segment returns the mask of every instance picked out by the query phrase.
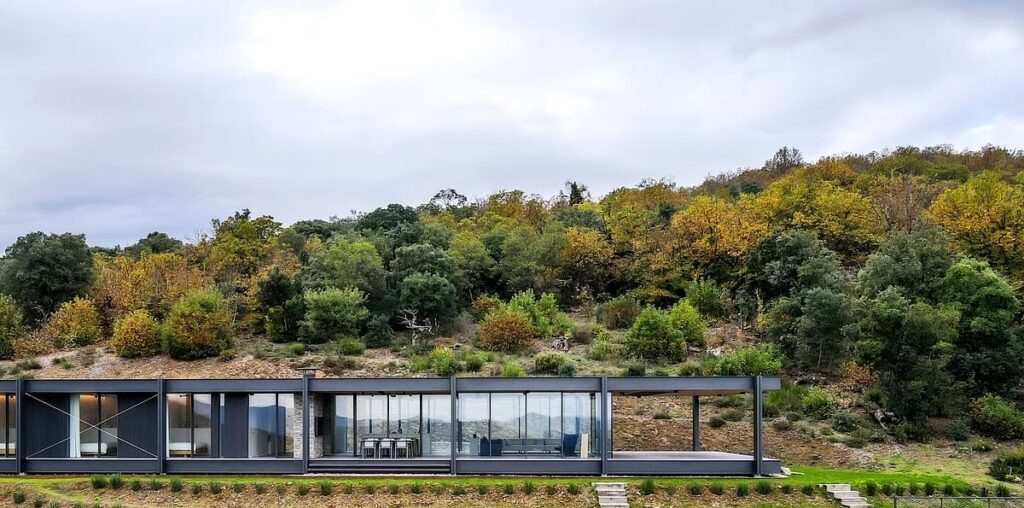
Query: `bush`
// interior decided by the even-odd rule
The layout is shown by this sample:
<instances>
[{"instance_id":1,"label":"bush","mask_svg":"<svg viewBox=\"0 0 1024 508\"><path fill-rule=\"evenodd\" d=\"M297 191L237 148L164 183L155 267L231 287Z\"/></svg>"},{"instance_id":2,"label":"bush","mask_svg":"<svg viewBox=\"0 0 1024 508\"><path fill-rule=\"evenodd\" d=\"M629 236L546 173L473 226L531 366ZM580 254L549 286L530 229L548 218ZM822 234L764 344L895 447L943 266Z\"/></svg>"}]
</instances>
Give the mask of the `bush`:
<instances>
[{"instance_id":1,"label":"bush","mask_svg":"<svg viewBox=\"0 0 1024 508\"><path fill-rule=\"evenodd\" d=\"M655 493L656 489L656 485L653 479L649 478L645 478L641 483L639 487L640 494L647 496Z\"/></svg>"},{"instance_id":2,"label":"bush","mask_svg":"<svg viewBox=\"0 0 1024 508\"><path fill-rule=\"evenodd\" d=\"M722 413L721 417L726 421L737 422L743 420L745 414L743 410L737 409L730 409Z\"/></svg>"},{"instance_id":3,"label":"bush","mask_svg":"<svg viewBox=\"0 0 1024 508\"><path fill-rule=\"evenodd\" d=\"M366 346L370 348L384 348L389 347L394 339L395 335L390 323L389 316L381 314L374 314L368 321L366 325L366 331L363 337Z\"/></svg>"},{"instance_id":4,"label":"bush","mask_svg":"<svg viewBox=\"0 0 1024 508\"><path fill-rule=\"evenodd\" d=\"M653 418L656 420L665 420L672 419L672 414L667 411L663 410L659 410L654 414Z\"/></svg>"},{"instance_id":5,"label":"bush","mask_svg":"<svg viewBox=\"0 0 1024 508\"><path fill-rule=\"evenodd\" d=\"M724 494L724 486L719 483L715 483L710 486L709 490L715 495L719 496Z\"/></svg>"},{"instance_id":6,"label":"bush","mask_svg":"<svg viewBox=\"0 0 1024 508\"><path fill-rule=\"evenodd\" d=\"M306 315L301 324L303 331L303 338L306 342L315 344L324 343L346 336L354 336L362 322L369 316L369 312L364 305L365 299L363 293L354 288L342 289L330 287L320 290L309 290L304 293L304 300L306 307Z\"/></svg>"},{"instance_id":7,"label":"bush","mask_svg":"<svg viewBox=\"0 0 1024 508\"><path fill-rule=\"evenodd\" d=\"M301 343L295 343L289 345L286 349L287 354L292 357L300 357L304 355L306 351L305 345Z\"/></svg>"},{"instance_id":8,"label":"bush","mask_svg":"<svg viewBox=\"0 0 1024 508\"><path fill-rule=\"evenodd\" d=\"M479 331L479 343L481 348L492 351L499 351L511 353L516 353L526 349L531 343L534 337L534 332L528 316L520 311L504 307L488 314L480 326Z\"/></svg>"},{"instance_id":9,"label":"bush","mask_svg":"<svg viewBox=\"0 0 1024 508\"><path fill-rule=\"evenodd\" d=\"M476 298L472 303L469 310L477 322L479 322L491 312L503 306L502 300L494 296L485 294Z\"/></svg>"},{"instance_id":10,"label":"bush","mask_svg":"<svg viewBox=\"0 0 1024 508\"><path fill-rule=\"evenodd\" d=\"M522 488L522 492L527 495L532 495L535 491L536 488L534 483L528 480L523 483Z\"/></svg>"},{"instance_id":11,"label":"bush","mask_svg":"<svg viewBox=\"0 0 1024 508\"><path fill-rule=\"evenodd\" d=\"M333 492L333 484L330 482L325 480L319 482L318 485L321 496L330 496Z\"/></svg>"},{"instance_id":12,"label":"bush","mask_svg":"<svg viewBox=\"0 0 1024 508\"><path fill-rule=\"evenodd\" d=\"M23 504L26 500L26 494L22 491L19 490L14 492L12 496L12 501L13 499L14 504Z\"/></svg>"},{"instance_id":13,"label":"bush","mask_svg":"<svg viewBox=\"0 0 1024 508\"><path fill-rule=\"evenodd\" d=\"M748 497L750 489L748 484L744 483L739 483L736 488L736 493L737 497Z\"/></svg>"},{"instance_id":14,"label":"bush","mask_svg":"<svg viewBox=\"0 0 1024 508\"><path fill-rule=\"evenodd\" d=\"M525 373L522 367L518 363L514 362L509 362L502 367L501 374L502 377L516 378L517 377L523 377Z\"/></svg>"},{"instance_id":15,"label":"bush","mask_svg":"<svg viewBox=\"0 0 1024 508\"><path fill-rule=\"evenodd\" d=\"M756 489L759 494L764 495L770 495L773 491L772 484L766 481L759 481L756 485Z\"/></svg>"},{"instance_id":16,"label":"bush","mask_svg":"<svg viewBox=\"0 0 1024 508\"><path fill-rule=\"evenodd\" d=\"M700 484L691 484L688 489L690 494L694 496L698 496L702 494L703 490L703 486Z\"/></svg>"},{"instance_id":17,"label":"bush","mask_svg":"<svg viewBox=\"0 0 1024 508\"><path fill-rule=\"evenodd\" d=\"M597 321L609 329L622 329L629 328L641 313L641 306L634 298L627 296L620 296L602 304L597 307Z\"/></svg>"},{"instance_id":18,"label":"bush","mask_svg":"<svg viewBox=\"0 0 1024 508\"><path fill-rule=\"evenodd\" d=\"M109 484L112 489L118 489L122 488L124 483L122 475L119 473L115 473L110 477Z\"/></svg>"},{"instance_id":19,"label":"bush","mask_svg":"<svg viewBox=\"0 0 1024 508\"><path fill-rule=\"evenodd\" d=\"M1009 488L1005 484L1000 484L995 487L995 493L996 497L1010 497L1011 495Z\"/></svg>"},{"instance_id":20,"label":"bush","mask_svg":"<svg viewBox=\"0 0 1024 508\"><path fill-rule=\"evenodd\" d=\"M342 492L347 495L349 495L353 494L355 490L353 485L350 483L346 483L343 487Z\"/></svg>"},{"instance_id":21,"label":"bush","mask_svg":"<svg viewBox=\"0 0 1024 508\"><path fill-rule=\"evenodd\" d=\"M418 484L419 483L415 483L409 486L409 492L414 495L418 495L422 493L422 485Z\"/></svg>"},{"instance_id":22,"label":"bush","mask_svg":"<svg viewBox=\"0 0 1024 508\"><path fill-rule=\"evenodd\" d=\"M589 355L591 359L595 360L602 361L615 357L619 355L620 346L611 341L611 333L606 329L602 327L595 330L594 338Z\"/></svg>"},{"instance_id":23,"label":"bush","mask_svg":"<svg viewBox=\"0 0 1024 508\"><path fill-rule=\"evenodd\" d=\"M223 487L221 483L217 482L208 482L208 489L211 494L218 495L222 492Z\"/></svg>"},{"instance_id":24,"label":"bush","mask_svg":"<svg viewBox=\"0 0 1024 508\"><path fill-rule=\"evenodd\" d=\"M900 443L917 442L927 442L930 435L931 431L926 422L902 422L891 428L892 435L896 441Z\"/></svg>"},{"instance_id":25,"label":"bush","mask_svg":"<svg viewBox=\"0 0 1024 508\"><path fill-rule=\"evenodd\" d=\"M1016 439L1024 437L1024 414L999 396L987 394L972 402L969 414L969 420L972 427L980 434L1002 440Z\"/></svg>"},{"instance_id":26,"label":"bush","mask_svg":"<svg viewBox=\"0 0 1024 508\"><path fill-rule=\"evenodd\" d=\"M574 377L577 372L577 368L575 362L571 359L567 359L559 368L557 374L560 377Z\"/></svg>"},{"instance_id":27,"label":"bush","mask_svg":"<svg viewBox=\"0 0 1024 508\"><path fill-rule=\"evenodd\" d=\"M696 309L687 300L680 300L668 311L668 318L671 326L680 332L686 344L695 345L704 345L707 326Z\"/></svg>"},{"instance_id":28,"label":"bush","mask_svg":"<svg viewBox=\"0 0 1024 508\"><path fill-rule=\"evenodd\" d=\"M472 372L479 372L486 362L486 356L479 352L466 353L463 360L466 370Z\"/></svg>"},{"instance_id":29,"label":"bush","mask_svg":"<svg viewBox=\"0 0 1024 508\"><path fill-rule=\"evenodd\" d=\"M36 330L15 340L13 345L13 349L15 358L27 358L52 353L55 348L52 340L45 330Z\"/></svg>"},{"instance_id":30,"label":"bush","mask_svg":"<svg viewBox=\"0 0 1024 508\"><path fill-rule=\"evenodd\" d=\"M726 311L726 292L713 281L709 279L699 279L690 284L686 292L686 299L702 316L715 319L723 317Z\"/></svg>"},{"instance_id":31,"label":"bush","mask_svg":"<svg viewBox=\"0 0 1024 508\"><path fill-rule=\"evenodd\" d=\"M458 366L455 360L455 356L451 349L437 345L430 353L429 358L433 369L436 375L442 377L448 377L454 375L458 370Z\"/></svg>"},{"instance_id":32,"label":"bush","mask_svg":"<svg viewBox=\"0 0 1024 508\"><path fill-rule=\"evenodd\" d=\"M556 301L552 293L542 293L540 298L535 298L532 289L515 294L506 306L510 310L521 312L529 321L535 336L547 337L557 333L564 333L569 331L571 327L571 321L567 320L557 309Z\"/></svg>"},{"instance_id":33,"label":"bush","mask_svg":"<svg viewBox=\"0 0 1024 508\"><path fill-rule=\"evenodd\" d=\"M802 398L802 404L803 410L806 414L813 415L821 419L828 418L839 405L833 395L827 391L819 387L811 387Z\"/></svg>"},{"instance_id":34,"label":"bush","mask_svg":"<svg viewBox=\"0 0 1024 508\"><path fill-rule=\"evenodd\" d=\"M989 468L989 474L998 480L1003 481L1007 481L1014 476L1020 476L1024 471L1024 447L999 453L991 462Z\"/></svg>"},{"instance_id":35,"label":"bush","mask_svg":"<svg viewBox=\"0 0 1024 508\"><path fill-rule=\"evenodd\" d=\"M534 373L556 375L564 364L571 361L565 355L558 353L550 352L538 353L534 358Z\"/></svg>"},{"instance_id":36,"label":"bush","mask_svg":"<svg viewBox=\"0 0 1024 508\"><path fill-rule=\"evenodd\" d=\"M834 431L846 433L856 430L860 425L860 418L855 414L847 412L835 412L832 416L832 427Z\"/></svg>"},{"instance_id":37,"label":"bush","mask_svg":"<svg viewBox=\"0 0 1024 508\"><path fill-rule=\"evenodd\" d=\"M161 490L163 486L162 482L156 477L153 477L149 479L148 485L150 490L157 491Z\"/></svg>"},{"instance_id":38,"label":"bush","mask_svg":"<svg viewBox=\"0 0 1024 508\"><path fill-rule=\"evenodd\" d=\"M309 493L310 489L309 485L305 483L300 483L297 487L297 494L300 496L305 496Z\"/></svg>"},{"instance_id":39,"label":"bush","mask_svg":"<svg viewBox=\"0 0 1024 508\"><path fill-rule=\"evenodd\" d=\"M62 349L77 346L93 345L102 335L100 315L92 301L85 298L77 297L60 306L47 325L47 332L54 340L57 347Z\"/></svg>"},{"instance_id":40,"label":"bush","mask_svg":"<svg viewBox=\"0 0 1024 508\"><path fill-rule=\"evenodd\" d=\"M105 476L98 475L92 475L90 478L90 483L93 489L102 489L108 486L108 482Z\"/></svg>"},{"instance_id":41,"label":"bush","mask_svg":"<svg viewBox=\"0 0 1024 508\"><path fill-rule=\"evenodd\" d=\"M23 317L22 311L20 307L14 299L8 295L0 294L0 359L11 359L14 355L14 342L24 334Z\"/></svg>"},{"instance_id":42,"label":"bush","mask_svg":"<svg viewBox=\"0 0 1024 508\"><path fill-rule=\"evenodd\" d=\"M489 491L489 486L485 484L481 484L477 486L477 491L481 496L486 495ZM553 486L548 486L549 490Z\"/></svg>"},{"instance_id":43,"label":"bush","mask_svg":"<svg viewBox=\"0 0 1024 508\"><path fill-rule=\"evenodd\" d=\"M782 370L782 362L773 345L769 344L758 345L745 347L722 354L718 359L715 373L724 376L778 375Z\"/></svg>"},{"instance_id":44,"label":"bush","mask_svg":"<svg viewBox=\"0 0 1024 508\"><path fill-rule=\"evenodd\" d=\"M503 493L506 495L513 495L514 493L514 486L511 484L504 484L503 487Z\"/></svg>"},{"instance_id":45,"label":"bush","mask_svg":"<svg viewBox=\"0 0 1024 508\"><path fill-rule=\"evenodd\" d=\"M814 493L814 488L813 486L808 484L801 487L801 491L804 495L809 496L813 496L815 492Z\"/></svg>"},{"instance_id":46,"label":"bush","mask_svg":"<svg viewBox=\"0 0 1024 508\"><path fill-rule=\"evenodd\" d=\"M231 318L226 302L220 293L212 289L193 290L183 296L171 309L166 322L167 331L166 350L171 357L186 360L216 356L222 351L231 347Z\"/></svg>"},{"instance_id":47,"label":"bush","mask_svg":"<svg viewBox=\"0 0 1024 508\"><path fill-rule=\"evenodd\" d=\"M574 483L568 485L568 492L570 495L577 496L580 494L581 490L579 485Z\"/></svg>"},{"instance_id":48,"label":"bush","mask_svg":"<svg viewBox=\"0 0 1024 508\"><path fill-rule=\"evenodd\" d=\"M363 354L365 350L365 345L361 342L352 338L343 338L338 341L338 350L339 354L349 356L359 356Z\"/></svg>"},{"instance_id":49,"label":"bush","mask_svg":"<svg viewBox=\"0 0 1024 508\"><path fill-rule=\"evenodd\" d=\"M622 376L633 377L642 377L646 375L646 366L641 363L631 363L624 368Z\"/></svg>"},{"instance_id":50,"label":"bush","mask_svg":"<svg viewBox=\"0 0 1024 508\"><path fill-rule=\"evenodd\" d=\"M170 480L170 488L171 492L177 493L182 491L184 486L183 481L179 478L173 476Z\"/></svg>"},{"instance_id":51,"label":"bush","mask_svg":"<svg viewBox=\"0 0 1024 508\"><path fill-rule=\"evenodd\" d=\"M683 339L683 334L673 327L665 314L652 307L648 306L641 312L627 332L623 344L625 353L632 357L655 362L678 362L685 353L685 343Z\"/></svg>"},{"instance_id":52,"label":"bush","mask_svg":"<svg viewBox=\"0 0 1024 508\"><path fill-rule=\"evenodd\" d=\"M574 344L589 344L593 343L595 337L603 330L606 332L608 331L601 325L588 322L584 322L577 325L572 331L569 337L570 341Z\"/></svg>"},{"instance_id":53,"label":"bush","mask_svg":"<svg viewBox=\"0 0 1024 508\"><path fill-rule=\"evenodd\" d=\"M712 416L709 420L709 426L712 428L719 428L725 426L726 422L722 417L718 416Z\"/></svg>"},{"instance_id":54,"label":"bush","mask_svg":"<svg viewBox=\"0 0 1024 508\"><path fill-rule=\"evenodd\" d=\"M780 432L788 431L792 428L792 424L787 420L784 419L780 420L774 420L771 424L771 426L775 431Z\"/></svg>"},{"instance_id":55,"label":"bush","mask_svg":"<svg viewBox=\"0 0 1024 508\"><path fill-rule=\"evenodd\" d=\"M153 356L159 354L161 349L160 327L156 320L145 310L136 310L120 318L115 321L113 334L110 345L113 350L118 356L127 358Z\"/></svg>"},{"instance_id":56,"label":"bush","mask_svg":"<svg viewBox=\"0 0 1024 508\"><path fill-rule=\"evenodd\" d=\"M783 484L780 486L780 490L782 494L788 495L792 494L792 485L788 484Z\"/></svg>"},{"instance_id":57,"label":"bush","mask_svg":"<svg viewBox=\"0 0 1024 508\"><path fill-rule=\"evenodd\" d=\"M452 495L455 496L463 496L467 494L467 491L464 485L456 485L452 490Z\"/></svg>"},{"instance_id":58,"label":"bush","mask_svg":"<svg viewBox=\"0 0 1024 508\"><path fill-rule=\"evenodd\" d=\"M190 491L193 496L197 496L201 494L202 492L202 485L198 483L193 483L190 487Z\"/></svg>"}]
</instances>

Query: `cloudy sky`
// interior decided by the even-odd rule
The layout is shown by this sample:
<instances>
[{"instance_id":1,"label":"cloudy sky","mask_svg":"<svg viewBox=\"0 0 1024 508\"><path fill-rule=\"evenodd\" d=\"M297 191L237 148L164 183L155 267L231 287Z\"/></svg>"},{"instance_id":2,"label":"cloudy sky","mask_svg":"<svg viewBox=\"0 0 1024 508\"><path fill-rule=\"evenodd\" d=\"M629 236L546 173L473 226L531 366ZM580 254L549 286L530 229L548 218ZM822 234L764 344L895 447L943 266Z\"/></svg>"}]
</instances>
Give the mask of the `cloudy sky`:
<instances>
[{"instance_id":1,"label":"cloudy sky","mask_svg":"<svg viewBox=\"0 0 1024 508\"><path fill-rule=\"evenodd\" d=\"M0 249L30 230L85 233L92 245L127 244L156 229L185 239L206 228L209 220L246 207L286 222L371 209L390 202L421 203L446 186L472 197L511 187L550 196L568 179L585 182L597 194L650 177L668 177L683 185L698 184L707 174L760 164L780 145L798 146L809 157L898 146L950 143L959 148L977 148L988 143L1024 149L1024 5L1017 1L697 2L623 0L279 2L86 0L61 2L7 1L0 5Z\"/></svg>"}]
</instances>

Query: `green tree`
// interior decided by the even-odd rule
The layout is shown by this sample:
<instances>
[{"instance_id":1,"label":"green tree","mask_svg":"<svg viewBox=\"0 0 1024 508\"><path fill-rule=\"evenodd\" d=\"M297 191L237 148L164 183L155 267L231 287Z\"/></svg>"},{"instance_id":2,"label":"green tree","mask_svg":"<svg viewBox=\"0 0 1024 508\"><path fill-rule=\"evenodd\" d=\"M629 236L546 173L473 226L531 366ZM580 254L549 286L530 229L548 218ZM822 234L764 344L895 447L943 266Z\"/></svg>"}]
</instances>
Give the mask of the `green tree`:
<instances>
[{"instance_id":1,"label":"green tree","mask_svg":"<svg viewBox=\"0 0 1024 508\"><path fill-rule=\"evenodd\" d=\"M364 305L365 301L364 295L356 288L339 289L333 287L320 290L307 290L304 294L306 313L303 323L303 339L309 343L323 343L342 338L354 336L362 322L369 316L369 312Z\"/></svg>"},{"instance_id":2,"label":"green tree","mask_svg":"<svg viewBox=\"0 0 1024 508\"><path fill-rule=\"evenodd\" d=\"M268 337L275 342L286 342L295 340L298 336L299 324L305 314L304 303L300 289L297 284L278 267L274 267L258 284L258 289L256 297L259 310L264 314L264 329Z\"/></svg>"},{"instance_id":3,"label":"green tree","mask_svg":"<svg viewBox=\"0 0 1024 508\"><path fill-rule=\"evenodd\" d=\"M686 345L682 332L675 328L666 314L649 305L640 314L626 333L623 345L626 353L630 356L647 361L660 363L681 361Z\"/></svg>"},{"instance_id":4,"label":"green tree","mask_svg":"<svg viewBox=\"0 0 1024 508\"><path fill-rule=\"evenodd\" d=\"M684 341L688 344L703 345L705 341L705 336L707 329L707 325L693 306L687 300L680 300L668 311L668 319L672 326L682 334Z\"/></svg>"},{"instance_id":5,"label":"green tree","mask_svg":"<svg viewBox=\"0 0 1024 508\"><path fill-rule=\"evenodd\" d=\"M959 313L951 306L934 307L924 302L913 303L896 287L890 287L864 302L862 314L857 327L859 338L857 348L863 362L877 375L889 409L909 420L920 420L940 412L949 404L955 382L948 369L954 350Z\"/></svg>"},{"instance_id":6,"label":"green tree","mask_svg":"<svg viewBox=\"0 0 1024 508\"><path fill-rule=\"evenodd\" d=\"M300 272L299 278L304 289L312 289L354 287L367 295L371 307L378 309L384 297L385 281L385 272L383 262L375 247L370 242L345 238L339 238L329 243L322 254L313 258Z\"/></svg>"},{"instance_id":7,"label":"green tree","mask_svg":"<svg viewBox=\"0 0 1024 508\"><path fill-rule=\"evenodd\" d=\"M162 232L152 232L134 244L126 248L125 252L132 257L137 259L148 254L175 253L180 253L183 248L183 243L179 240L173 238Z\"/></svg>"},{"instance_id":8,"label":"green tree","mask_svg":"<svg viewBox=\"0 0 1024 508\"><path fill-rule=\"evenodd\" d=\"M1024 346L1021 339L1021 329L1016 318L1022 308L1011 286L984 262L970 259L962 259L950 267L941 283L942 301L955 306L961 316L952 360L948 368L958 381L966 383L969 396L976 397L988 392L1004 394L1017 387L1024 372Z\"/></svg>"},{"instance_id":9,"label":"green tree","mask_svg":"<svg viewBox=\"0 0 1024 508\"><path fill-rule=\"evenodd\" d=\"M386 207L377 209L366 214L359 219L356 226L358 230L387 231L392 230L400 224L405 223L415 223L419 220L417 212L413 208L399 204L390 204Z\"/></svg>"},{"instance_id":10,"label":"green tree","mask_svg":"<svg viewBox=\"0 0 1024 508\"><path fill-rule=\"evenodd\" d=\"M403 278L399 286L399 309L418 310L417 317L421 319L428 318L435 323L446 324L456 315L456 291L454 285L447 279L435 273L422 273L416 272Z\"/></svg>"},{"instance_id":11,"label":"green tree","mask_svg":"<svg viewBox=\"0 0 1024 508\"><path fill-rule=\"evenodd\" d=\"M22 322L23 316L21 308L14 299L6 295L0 294L0 359L8 359L12 358L14 352L13 347L14 341L21 337L25 330Z\"/></svg>"},{"instance_id":12,"label":"green tree","mask_svg":"<svg viewBox=\"0 0 1024 508\"><path fill-rule=\"evenodd\" d=\"M15 243L8 247L0 264L0 293L9 295L21 304L25 317L30 324L38 323L64 303L78 296L86 295L94 277L92 256L83 236L68 233L51 235L38 232L34 232L17 239Z\"/></svg>"},{"instance_id":13,"label":"green tree","mask_svg":"<svg viewBox=\"0 0 1024 508\"><path fill-rule=\"evenodd\" d=\"M869 256L864 267L858 274L858 282L864 296L873 297L888 288L893 286L903 288L905 295L913 300L919 299L935 303L939 297L942 280L954 260L954 255L949 248L949 239L940 229L920 221L909 233L899 230L892 230L878 250Z\"/></svg>"},{"instance_id":14,"label":"green tree","mask_svg":"<svg viewBox=\"0 0 1024 508\"><path fill-rule=\"evenodd\" d=\"M220 293L213 289L192 290L182 297L171 309L166 321L167 333L166 348L169 355L173 358L187 360L216 356L232 346L232 337L231 315L226 301Z\"/></svg>"},{"instance_id":15,"label":"green tree","mask_svg":"<svg viewBox=\"0 0 1024 508\"><path fill-rule=\"evenodd\" d=\"M494 284L496 263L483 243L477 236L467 232L459 232L452 238L447 253L454 263L456 276L452 282L456 285L461 302L471 302L486 288Z\"/></svg>"},{"instance_id":16,"label":"green tree","mask_svg":"<svg viewBox=\"0 0 1024 508\"><path fill-rule=\"evenodd\" d=\"M442 249L426 244L415 244L398 248L395 252L395 257L391 264L391 271L395 281L399 283L407 277L415 273L436 275L449 280L453 279L455 274L455 266L452 260Z\"/></svg>"}]
</instances>

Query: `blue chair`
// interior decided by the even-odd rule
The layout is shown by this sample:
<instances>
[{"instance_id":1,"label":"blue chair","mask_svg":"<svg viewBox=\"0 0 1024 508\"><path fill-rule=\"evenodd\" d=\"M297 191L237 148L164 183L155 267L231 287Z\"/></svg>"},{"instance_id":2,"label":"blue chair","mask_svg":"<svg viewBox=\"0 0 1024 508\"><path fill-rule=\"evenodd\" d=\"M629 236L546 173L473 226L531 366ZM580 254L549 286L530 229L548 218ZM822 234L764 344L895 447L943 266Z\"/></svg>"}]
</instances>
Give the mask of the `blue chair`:
<instances>
[{"instance_id":1,"label":"blue chair","mask_svg":"<svg viewBox=\"0 0 1024 508\"><path fill-rule=\"evenodd\" d=\"M579 439L579 434L565 434L562 438L561 449L563 457L576 457L576 446Z\"/></svg>"},{"instance_id":2,"label":"blue chair","mask_svg":"<svg viewBox=\"0 0 1024 508\"><path fill-rule=\"evenodd\" d=\"M480 440L479 452L478 455L481 456L490 456L490 440L486 437L482 437Z\"/></svg>"}]
</instances>

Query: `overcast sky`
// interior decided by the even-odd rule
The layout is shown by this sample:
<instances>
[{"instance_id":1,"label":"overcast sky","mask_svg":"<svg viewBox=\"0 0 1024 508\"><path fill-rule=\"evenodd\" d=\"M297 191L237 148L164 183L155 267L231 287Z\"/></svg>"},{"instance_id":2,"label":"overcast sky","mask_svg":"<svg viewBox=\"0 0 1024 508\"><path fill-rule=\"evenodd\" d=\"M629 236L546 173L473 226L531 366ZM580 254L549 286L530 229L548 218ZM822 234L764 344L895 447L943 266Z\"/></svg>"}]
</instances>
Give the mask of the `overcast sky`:
<instances>
[{"instance_id":1,"label":"overcast sky","mask_svg":"<svg viewBox=\"0 0 1024 508\"><path fill-rule=\"evenodd\" d=\"M81 1L5 1L0 10L0 249L29 231L86 233L90 245L126 245L156 229L184 239L208 227L209 220L246 207L284 222L369 210L391 202L421 204L442 188L453 187L472 198L510 187L551 196L569 179L587 183L595 195L651 177L667 177L684 186L699 183L706 175L760 164L782 145L797 146L810 159L837 152L860 152L912 144L977 148L988 143L1024 149L1024 2L777 1L719 2L563 0L442 2L314 2L85 0Z\"/></svg>"}]
</instances>

